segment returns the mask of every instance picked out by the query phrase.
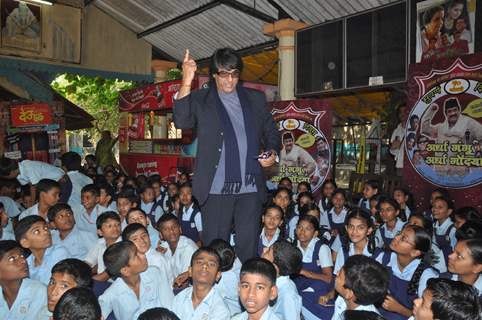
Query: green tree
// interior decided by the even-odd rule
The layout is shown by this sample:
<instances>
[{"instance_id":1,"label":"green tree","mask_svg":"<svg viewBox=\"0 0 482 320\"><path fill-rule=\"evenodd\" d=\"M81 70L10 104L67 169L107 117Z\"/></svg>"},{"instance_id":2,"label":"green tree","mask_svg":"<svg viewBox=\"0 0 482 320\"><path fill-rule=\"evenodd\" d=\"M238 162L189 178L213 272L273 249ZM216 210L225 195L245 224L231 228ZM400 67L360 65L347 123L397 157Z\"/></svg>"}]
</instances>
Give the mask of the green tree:
<instances>
[{"instance_id":1,"label":"green tree","mask_svg":"<svg viewBox=\"0 0 482 320\"><path fill-rule=\"evenodd\" d=\"M83 108L95 118L93 123L94 127L86 131L94 140L98 140L100 133L104 130L109 130L114 133L117 133L119 122L118 99L120 91L133 88L135 84L134 82L123 81L115 79L106 79L98 77L90 77L71 74L62 74L55 79L51 84L52 88L67 99Z\"/></svg>"}]
</instances>

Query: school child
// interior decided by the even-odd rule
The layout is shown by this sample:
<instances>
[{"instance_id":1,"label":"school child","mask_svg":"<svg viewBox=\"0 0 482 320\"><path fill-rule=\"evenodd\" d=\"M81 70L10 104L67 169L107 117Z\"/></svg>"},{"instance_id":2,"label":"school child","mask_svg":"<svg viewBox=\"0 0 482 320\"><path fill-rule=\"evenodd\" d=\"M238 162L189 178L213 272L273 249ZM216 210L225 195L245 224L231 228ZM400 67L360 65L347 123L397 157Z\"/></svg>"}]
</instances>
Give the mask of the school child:
<instances>
[{"instance_id":1,"label":"school child","mask_svg":"<svg viewBox=\"0 0 482 320\"><path fill-rule=\"evenodd\" d=\"M116 211L117 209L116 201L114 201L115 193L114 189L110 184L106 183L99 183L98 185L97 183L99 190L99 205L102 206L104 211Z\"/></svg>"},{"instance_id":2,"label":"school child","mask_svg":"<svg viewBox=\"0 0 482 320\"><path fill-rule=\"evenodd\" d=\"M297 197L296 197L298 200L300 194L305 192L312 193L311 184L305 181L302 181L297 184Z\"/></svg>"},{"instance_id":3,"label":"school child","mask_svg":"<svg viewBox=\"0 0 482 320\"><path fill-rule=\"evenodd\" d=\"M166 258L160 253L153 248L150 242L150 238L147 231L146 227L142 224L138 223L131 223L123 230L122 235L122 241L129 241L133 242L136 246L137 250L141 253L146 255L148 266L154 266L158 268L161 272L165 274L165 278L168 279L168 284L171 285L174 279L170 267Z\"/></svg>"},{"instance_id":4,"label":"school child","mask_svg":"<svg viewBox=\"0 0 482 320\"><path fill-rule=\"evenodd\" d=\"M201 320L205 319L222 320L230 318L230 313L228 308L214 285L221 278L220 263L220 258L214 249L207 247L202 247L193 254L188 272L192 280L192 286L185 289L175 296L172 305L172 310L180 319L187 320Z\"/></svg>"},{"instance_id":5,"label":"school child","mask_svg":"<svg viewBox=\"0 0 482 320\"><path fill-rule=\"evenodd\" d=\"M434 320L438 319L463 320L473 319L474 320L482 320L482 311L480 299L477 295L476 290L468 285L461 282L440 278L437 279L429 279L425 290L422 297L415 300L413 312L415 320Z\"/></svg>"},{"instance_id":6,"label":"school child","mask_svg":"<svg viewBox=\"0 0 482 320\"><path fill-rule=\"evenodd\" d=\"M89 251L97 243L97 238L92 233L81 230L75 225L75 220L72 209L68 204L59 203L48 209L48 216L49 226L53 229L52 234L52 241L54 244L61 245L69 249L70 255L71 258L84 259Z\"/></svg>"},{"instance_id":7,"label":"school child","mask_svg":"<svg viewBox=\"0 0 482 320\"><path fill-rule=\"evenodd\" d=\"M74 152L65 152L61 157L62 167L69 177L72 184L72 191L68 200L68 204L72 206L81 206L81 191L83 187L94 182L92 179L81 172L81 157L78 153Z\"/></svg>"},{"instance_id":8,"label":"school child","mask_svg":"<svg viewBox=\"0 0 482 320\"><path fill-rule=\"evenodd\" d=\"M292 202L292 195L289 189L283 187L279 187L275 192L273 196L272 204L279 206L283 211L283 221L285 222L286 230L283 230L286 236L289 236L289 225L292 219L296 217L293 207Z\"/></svg>"},{"instance_id":9,"label":"school child","mask_svg":"<svg viewBox=\"0 0 482 320\"><path fill-rule=\"evenodd\" d=\"M269 303L277 298L276 274L276 270L272 263L265 259L261 258L253 258L246 261L243 265L240 272L240 280L238 288L240 300L245 310L245 311L231 318L233 320L255 320L259 319L268 320L281 320L274 312Z\"/></svg>"},{"instance_id":10,"label":"school child","mask_svg":"<svg viewBox=\"0 0 482 320\"><path fill-rule=\"evenodd\" d=\"M162 204L162 208L164 212L170 212L170 209L172 209L172 199L174 195L179 194L179 189L178 184L174 182L170 182L167 186L167 192L164 197L163 197L161 202Z\"/></svg>"},{"instance_id":11,"label":"school child","mask_svg":"<svg viewBox=\"0 0 482 320\"><path fill-rule=\"evenodd\" d=\"M310 204L304 205L301 209L299 215L310 215L314 217L319 221L320 217L320 210L319 208L316 204L312 203ZM294 241L295 237L295 232L297 224L299 220L299 216L294 216L290 221L288 226L289 230L289 235L288 239L292 242ZM326 230L325 233L321 234L322 237L326 239L330 239L330 233ZM320 227L320 232L322 232L321 229Z\"/></svg>"},{"instance_id":12,"label":"school child","mask_svg":"<svg viewBox=\"0 0 482 320\"><path fill-rule=\"evenodd\" d=\"M482 220L474 221L476 220L469 220L460 227L456 232L456 237L457 241L467 240L472 239L478 239L482 238Z\"/></svg>"},{"instance_id":13,"label":"school child","mask_svg":"<svg viewBox=\"0 0 482 320\"><path fill-rule=\"evenodd\" d=\"M343 314L344 320L386 320L380 314L374 311L353 310L346 310Z\"/></svg>"},{"instance_id":14,"label":"school child","mask_svg":"<svg viewBox=\"0 0 482 320\"><path fill-rule=\"evenodd\" d=\"M430 267L431 251L431 238L428 232L418 226L406 225L403 229L401 233L397 235L390 245L391 252L382 251L375 259L390 270L390 276L389 295L387 295L379 312L386 318L395 320L402 319L408 319L412 313L413 302L416 297L421 297L426 285L428 279L438 277L438 273L434 269Z\"/></svg>"},{"instance_id":15,"label":"school child","mask_svg":"<svg viewBox=\"0 0 482 320\"><path fill-rule=\"evenodd\" d=\"M35 215L40 215L43 219L48 220L47 213L49 208L56 204L59 200L60 194L60 186L58 182L50 179L42 179L37 183L36 188L38 203L24 211L20 214L19 219L22 219L28 216Z\"/></svg>"},{"instance_id":16,"label":"school child","mask_svg":"<svg viewBox=\"0 0 482 320\"><path fill-rule=\"evenodd\" d=\"M435 199L440 197L448 199L450 199L450 197L449 192L445 189L439 188L435 188L431 193L429 202L430 204L429 208L427 209L423 212L424 216L428 217L429 219L433 220L432 213L432 211L433 203Z\"/></svg>"},{"instance_id":17,"label":"school child","mask_svg":"<svg viewBox=\"0 0 482 320\"><path fill-rule=\"evenodd\" d=\"M127 216L126 215L128 225L134 223L138 223L142 225L147 229L148 235L150 239L151 247L155 250L158 246L160 241L159 236L159 232L151 224L146 214L143 210L137 208L133 208L128 211Z\"/></svg>"},{"instance_id":18,"label":"school child","mask_svg":"<svg viewBox=\"0 0 482 320\"><path fill-rule=\"evenodd\" d=\"M449 255L448 262L448 271L453 274L452 280L457 280L467 284L473 287L477 290L479 296L482 297L482 239L474 239L458 241L453 252Z\"/></svg>"},{"instance_id":19,"label":"school child","mask_svg":"<svg viewBox=\"0 0 482 320\"><path fill-rule=\"evenodd\" d=\"M337 188L337 186L333 179L326 179L323 183L321 187L321 197L319 201L318 206L319 207L322 214L328 213L332 206L332 202L331 201L333 193Z\"/></svg>"},{"instance_id":20,"label":"school child","mask_svg":"<svg viewBox=\"0 0 482 320\"><path fill-rule=\"evenodd\" d=\"M453 211L451 218L454 223L454 226L458 229L465 223L468 221L480 221L482 220L482 216L475 207L463 207L457 209Z\"/></svg>"},{"instance_id":21,"label":"school child","mask_svg":"<svg viewBox=\"0 0 482 320\"><path fill-rule=\"evenodd\" d=\"M273 264L277 272L276 285L278 289L278 296L275 304L273 308L274 313L281 319L286 319L299 320L301 316L302 301L301 297L298 293L296 285L289 277L299 273L302 263L302 252L292 244L285 240L279 240L270 247L268 249L262 256Z\"/></svg>"},{"instance_id":22,"label":"school child","mask_svg":"<svg viewBox=\"0 0 482 320\"><path fill-rule=\"evenodd\" d=\"M280 206L272 205L267 207L264 211L262 215L262 229L259 238L258 243L258 247L257 252L258 256L262 256L263 252L273 245L276 241L283 237L283 232L281 231L281 227L283 224L283 212Z\"/></svg>"},{"instance_id":23,"label":"school child","mask_svg":"<svg viewBox=\"0 0 482 320\"><path fill-rule=\"evenodd\" d=\"M382 248L389 250L390 243L393 239L402 229L405 223L399 218L400 212L400 208L398 202L391 198L385 198L380 201L379 205L379 209L380 213L383 223L376 231L377 244Z\"/></svg>"},{"instance_id":24,"label":"school child","mask_svg":"<svg viewBox=\"0 0 482 320\"><path fill-rule=\"evenodd\" d=\"M232 316L241 312L241 306L239 302L238 288L241 265L241 261L237 258L233 247L226 241L221 239L214 239L209 245L209 247L215 250L218 254L220 258L220 265L221 277L215 286L218 292L221 296L226 304Z\"/></svg>"},{"instance_id":25,"label":"school child","mask_svg":"<svg viewBox=\"0 0 482 320\"><path fill-rule=\"evenodd\" d=\"M450 218L453 211L453 203L450 199L441 197L434 199L432 209L432 214L434 221L434 229L433 242L437 244L440 249L442 253L442 257L439 259L443 258L445 262L445 267L448 260L448 255L452 252L454 247L455 247L456 241L455 235L456 231L454 224ZM446 272L446 268L445 270L439 270L441 273Z\"/></svg>"},{"instance_id":26,"label":"school child","mask_svg":"<svg viewBox=\"0 0 482 320\"><path fill-rule=\"evenodd\" d=\"M111 210L103 213L98 217L96 222L97 234L100 238L95 245L88 253L84 260L88 263L96 274L93 277L93 279L100 282L106 281L110 278L105 270L105 266L103 258L103 255L107 248L115 243L120 241L121 229L121 224L119 215Z\"/></svg>"},{"instance_id":27,"label":"school child","mask_svg":"<svg viewBox=\"0 0 482 320\"><path fill-rule=\"evenodd\" d=\"M299 215L302 207L308 204L310 204L314 203L314 198L312 194L313 193L306 191L308 192L301 192L297 194L296 199L296 203L294 207L293 208L295 215Z\"/></svg>"},{"instance_id":28,"label":"school child","mask_svg":"<svg viewBox=\"0 0 482 320\"><path fill-rule=\"evenodd\" d=\"M135 194L134 190L127 189L120 192L117 196L116 207L117 205L117 211L121 219L121 228L124 229L128 223L127 218L128 212L132 209L137 208L140 201L139 197Z\"/></svg>"},{"instance_id":29,"label":"school child","mask_svg":"<svg viewBox=\"0 0 482 320\"><path fill-rule=\"evenodd\" d=\"M333 243L334 239L339 235L344 228L346 215L347 215L348 211L346 204L347 201L345 192L341 189L337 189L333 191L331 199L331 209L326 212L320 213L320 225L322 232L329 232L328 240Z\"/></svg>"},{"instance_id":30,"label":"school child","mask_svg":"<svg viewBox=\"0 0 482 320\"><path fill-rule=\"evenodd\" d=\"M318 238L319 232L319 221L311 215L300 216L296 230L296 244L298 248L302 253L302 267L298 275L294 280L302 299L303 307L302 311L305 318L313 319L315 317L326 317L330 315L332 310L323 308L320 310L316 305L316 299L313 299L311 292L316 291L318 296L326 294L332 290L333 286L333 264L330 249L323 239Z\"/></svg>"},{"instance_id":31,"label":"school child","mask_svg":"<svg viewBox=\"0 0 482 320\"><path fill-rule=\"evenodd\" d=\"M51 274L52 267L59 261L70 257L71 255L65 246L53 244L51 234L45 221L42 217L34 215L20 219L15 228L15 239L23 248L28 249L31 253L26 260L29 267L30 277L31 279L40 281L45 284L48 284Z\"/></svg>"},{"instance_id":32,"label":"school child","mask_svg":"<svg viewBox=\"0 0 482 320\"><path fill-rule=\"evenodd\" d=\"M46 286L39 281L30 279L28 265L24 256L25 252L18 242L11 240L1 240L0 246L0 319L7 320L36 320L36 316L47 303L47 293Z\"/></svg>"},{"instance_id":33,"label":"school child","mask_svg":"<svg viewBox=\"0 0 482 320\"><path fill-rule=\"evenodd\" d=\"M140 189L140 199L141 197L140 207L147 215L151 221L151 223L155 224L163 213L162 209L155 200L154 190L151 185L146 185Z\"/></svg>"},{"instance_id":34,"label":"school child","mask_svg":"<svg viewBox=\"0 0 482 320\"><path fill-rule=\"evenodd\" d=\"M88 320L101 320L102 316L101 309L98 301L92 290L82 287L76 287L66 291L57 304L54 310L52 319L55 320L77 319Z\"/></svg>"},{"instance_id":35,"label":"school child","mask_svg":"<svg viewBox=\"0 0 482 320\"><path fill-rule=\"evenodd\" d=\"M199 208L195 200L192 195L192 187L190 183L186 183L181 185L179 189L179 194L180 202L182 206L182 213L180 221L183 235L191 239L201 247L202 229L202 222L201 213Z\"/></svg>"},{"instance_id":36,"label":"school child","mask_svg":"<svg viewBox=\"0 0 482 320\"><path fill-rule=\"evenodd\" d=\"M167 191L167 189L162 185L161 181L161 177L158 175L151 175L150 177L149 175L148 184L149 182L152 186L154 190L155 196L155 201L157 202L161 201L163 196ZM160 202L162 208L162 201L161 203Z\"/></svg>"},{"instance_id":37,"label":"school child","mask_svg":"<svg viewBox=\"0 0 482 320\"><path fill-rule=\"evenodd\" d=\"M377 180L369 180L364 183L363 188L363 196L358 203L358 208L363 208L367 210L370 210L370 201L371 197L372 197L378 193L379 184Z\"/></svg>"},{"instance_id":38,"label":"school child","mask_svg":"<svg viewBox=\"0 0 482 320\"><path fill-rule=\"evenodd\" d=\"M179 221L177 217L171 214L163 214L158 222L158 230L162 239L159 250L164 254L168 261L174 277L175 277L175 283L174 285L177 289L183 286L187 283L188 277L188 271L193 253L198 249L197 245L190 239L182 235L181 234L181 229Z\"/></svg>"},{"instance_id":39,"label":"school child","mask_svg":"<svg viewBox=\"0 0 482 320\"><path fill-rule=\"evenodd\" d=\"M338 296L335 302L334 314L331 320L341 320L345 319L344 315L345 311L350 310L369 311L379 313L375 305L382 303L388 291L390 277L388 270L379 263L372 259L363 255L354 255L347 258L344 265L340 270L335 281L335 286Z\"/></svg>"},{"instance_id":40,"label":"school child","mask_svg":"<svg viewBox=\"0 0 482 320\"><path fill-rule=\"evenodd\" d=\"M54 265L51 271L51 277L47 287L47 292L48 302L43 314L51 316L59 300L66 291L72 288L78 287L91 288L92 284L91 273L91 269L87 263L77 259L64 259Z\"/></svg>"},{"instance_id":41,"label":"school child","mask_svg":"<svg viewBox=\"0 0 482 320\"><path fill-rule=\"evenodd\" d=\"M388 198L385 194L378 194L376 195L375 195L369 199L371 217L376 228L380 227L380 226L383 222L383 221L380 214L380 207L379 205L381 201Z\"/></svg>"},{"instance_id":42,"label":"school child","mask_svg":"<svg viewBox=\"0 0 482 320\"><path fill-rule=\"evenodd\" d=\"M172 214L178 217L181 217L181 210L182 206L180 201L180 197L179 194L174 194L170 199L168 213Z\"/></svg>"},{"instance_id":43,"label":"school child","mask_svg":"<svg viewBox=\"0 0 482 320\"><path fill-rule=\"evenodd\" d=\"M278 188L282 187L288 189L292 194L293 190L293 184L290 178L288 177L284 177L282 178L281 178L278 184Z\"/></svg>"},{"instance_id":44,"label":"school child","mask_svg":"<svg viewBox=\"0 0 482 320\"><path fill-rule=\"evenodd\" d=\"M82 207L77 208L73 208L76 223L79 229L84 231L89 232L96 236L97 234L97 229L96 222L98 218L102 213L107 210L99 205L99 198L100 192L97 186L93 184L90 184L83 187L81 191L81 197Z\"/></svg>"},{"instance_id":45,"label":"school child","mask_svg":"<svg viewBox=\"0 0 482 320\"><path fill-rule=\"evenodd\" d=\"M129 241L121 241L108 247L103 255L103 259L108 273L114 280L111 286L99 297L99 302L104 320L112 311L117 320L129 320L136 319L143 312L148 309L155 307L162 307L171 308L173 298L173 294L167 278L157 267L148 266L147 260L145 254L139 252L134 244Z\"/></svg>"},{"instance_id":46,"label":"school child","mask_svg":"<svg viewBox=\"0 0 482 320\"><path fill-rule=\"evenodd\" d=\"M10 220L4 208L4 206L2 202L0 202L0 240L14 240L14 236L13 232L6 228L10 224L9 220Z\"/></svg>"},{"instance_id":47,"label":"school child","mask_svg":"<svg viewBox=\"0 0 482 320\"><path fill-rule=\"evenodd\" d=\"M412 212L410 206L412 202L412 195L406 189L402 188L398 187L400 188L395 188L393 192L393 197L399 205L400 207L400 219L404 222L406 222L410 216Z\"/></svg>"},{"instance_id":48,"label":"school child","mask_svg":"<svg viewBox=\"0 0 482 320\"><path fill-rule=\"evenodd\" d=\"M173 312L165 308L153 308L148 310L147 310L141 314L137 320L180 320Z\"/></svg>"}]
</instances>

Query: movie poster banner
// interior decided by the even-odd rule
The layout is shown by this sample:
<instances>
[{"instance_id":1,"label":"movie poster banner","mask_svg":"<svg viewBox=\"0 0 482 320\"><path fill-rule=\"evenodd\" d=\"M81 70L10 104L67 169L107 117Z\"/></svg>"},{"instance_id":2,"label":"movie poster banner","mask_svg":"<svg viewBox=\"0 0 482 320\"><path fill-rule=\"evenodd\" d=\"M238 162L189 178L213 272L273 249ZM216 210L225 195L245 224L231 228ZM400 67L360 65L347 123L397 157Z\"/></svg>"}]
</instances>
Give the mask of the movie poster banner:
<instances>
[{"instance_id":1,"label":"movie poster banner","mask_svg":"<svg viewBox=\"0 0 482 320\"><path fill-rule=\"evenodd\" d=\"M280 133L282 141L282 149L279 156L279 173L271 178L271 182L277 184L282 177L289 177L295 186L302 181L310 183L313 193L317 191L330 173L331 163L331 139L332 111L325 101L321 100L295 100L291 101L280 101L270 103L271 111Z\"/></svg>"},{"instance_id":2,"label":"movie poster banner","mask_svg":"<svg viewBox=\"0 0 482 320\"><path fill-rule=\"evenodd\" d=\"M460 57L437 66L417 65L411 65L411 83L409 89L409 95L412 108L407 120L405 141L407 157L413 167L423 178L436 186L453 189L457 189L474 187L482 182L482 55Z\"/></svg>"},{"instance_id":3,"label":"movie poster banner","mask_svg":"<svg viewBox=\"0 0 482 320\"><path fill-rule=\"evenodd\" d=\"M417 41L416 54L416 62L421 62L434 61L437 59L454 57L474 52L475 14L476 4L476 0L428 0L417 3L417 20L416 37Z\"/></svg>"}]
</instances>

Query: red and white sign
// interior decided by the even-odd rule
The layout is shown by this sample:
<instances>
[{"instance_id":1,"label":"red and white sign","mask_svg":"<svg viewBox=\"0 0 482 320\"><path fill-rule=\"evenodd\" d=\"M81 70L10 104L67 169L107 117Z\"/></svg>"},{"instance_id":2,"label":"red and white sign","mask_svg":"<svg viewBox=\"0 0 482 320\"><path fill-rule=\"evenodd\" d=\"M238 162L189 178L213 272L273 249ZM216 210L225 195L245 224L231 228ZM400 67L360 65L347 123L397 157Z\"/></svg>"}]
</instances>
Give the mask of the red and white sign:
<instances>
[{"instance_id":1,"label":"red and white sign","mask_svg":"<svg viewBox=\"0 0 482 320\"><path fill-rule=\"evenodd\" d=\"M11 119L13 127L23 127L30 126L47 125L52 123L52 115L51 110L48 104L30 104L26 105L19 105L11 106Z\"/></svg>"}]
</instances>

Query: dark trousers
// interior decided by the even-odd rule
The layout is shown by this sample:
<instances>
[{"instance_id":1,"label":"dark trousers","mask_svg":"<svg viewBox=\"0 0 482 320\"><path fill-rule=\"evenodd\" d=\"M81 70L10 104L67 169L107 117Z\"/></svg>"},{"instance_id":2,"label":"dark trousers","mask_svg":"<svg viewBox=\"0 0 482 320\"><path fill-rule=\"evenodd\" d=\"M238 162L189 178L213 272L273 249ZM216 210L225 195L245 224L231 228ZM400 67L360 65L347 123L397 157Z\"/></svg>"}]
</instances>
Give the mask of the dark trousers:
<instances>
[{"instance_id":1,"label":"dark trousers","mask_svg":"<svg viewBox=\"0 0 482 320\"><path fill-rule=\"evenodd\" d=\"M235 237L235 249L238 257L243 262L248 259L256 256L258 240L260 231L260 221L262 204L257 193L246 193L248 194L230 195L214 195L210 194L206 202L201 208L203 227L202 236L204 245L208 245L213 239L222 239L229 242L231 230L234 223Z\"/></svg>"}]
</instances>

